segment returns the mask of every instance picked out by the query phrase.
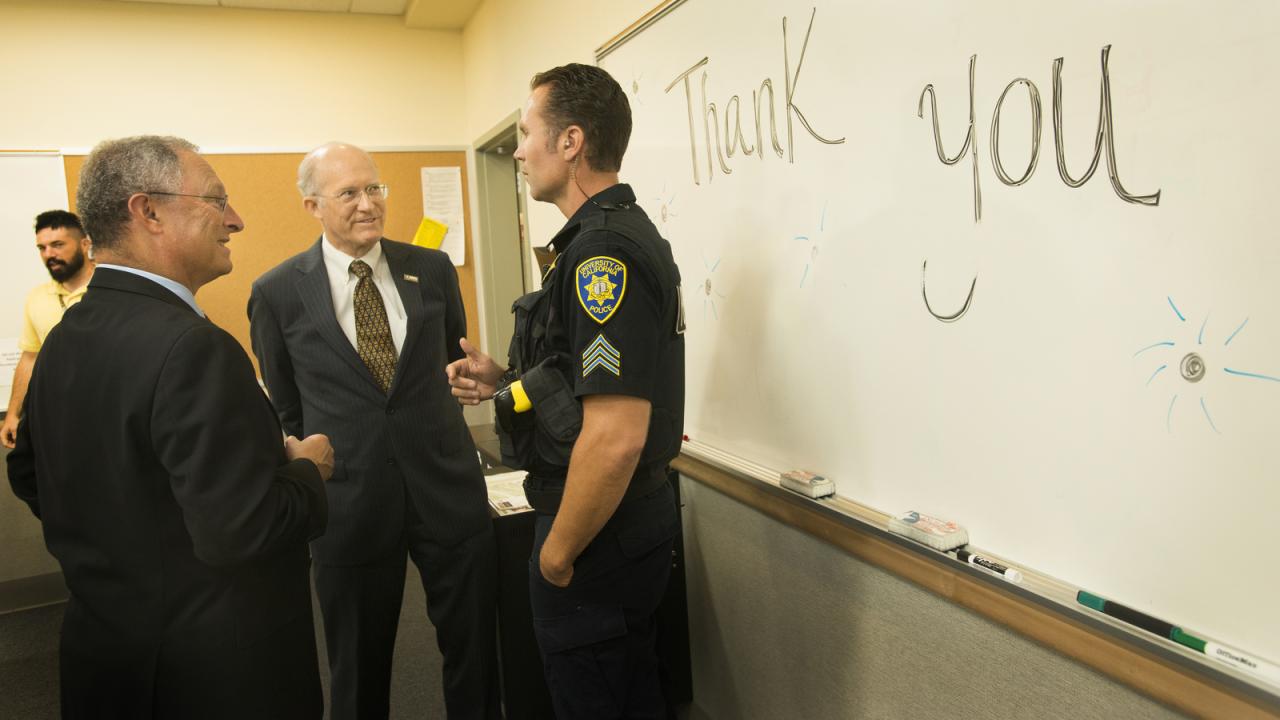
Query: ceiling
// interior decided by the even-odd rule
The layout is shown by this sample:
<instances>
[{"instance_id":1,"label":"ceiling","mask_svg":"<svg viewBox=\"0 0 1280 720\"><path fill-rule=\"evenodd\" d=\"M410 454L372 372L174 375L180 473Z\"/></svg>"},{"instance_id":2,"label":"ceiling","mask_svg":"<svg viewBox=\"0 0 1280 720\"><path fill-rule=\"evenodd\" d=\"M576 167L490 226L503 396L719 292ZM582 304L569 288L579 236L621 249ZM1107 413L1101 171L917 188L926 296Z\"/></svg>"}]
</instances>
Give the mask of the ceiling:
<instances>
[{"instance_id":1,"label":"ceiling","mask_svg":"<svg viewBox=\"0 0 1280 720\"><path fill-rule=\"evenodd\" d=\"M121 2L178 5L190 5L244 9L256 9L401 16L408 27L441 30L461 30L480 4L481 0L115 0Z\"/></svg>"}]
</instances>

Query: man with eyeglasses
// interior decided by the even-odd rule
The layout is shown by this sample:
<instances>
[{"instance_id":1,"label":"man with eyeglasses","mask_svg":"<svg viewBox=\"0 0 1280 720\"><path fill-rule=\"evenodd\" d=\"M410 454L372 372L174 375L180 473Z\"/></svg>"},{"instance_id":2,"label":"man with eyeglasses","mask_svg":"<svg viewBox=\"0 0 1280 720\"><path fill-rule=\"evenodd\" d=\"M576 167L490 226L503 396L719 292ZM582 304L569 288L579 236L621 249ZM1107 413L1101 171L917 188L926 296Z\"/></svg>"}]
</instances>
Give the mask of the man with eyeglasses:
<instances>
[{"instance_id":1,"label":"man with eyeglasses","mask_svg":"<svg viewBox=\"0 0 1280 720\"><path fill-rule=\"evenodd\" d=\"M48 210L37 215L35 222L36 247L51 277L50 281L34 288L28 295L24 307L22 336L19 341L20 358L14 372L9 403L0 432L0 444L12 449L15 443L17 427L28 383L40 348L52 327L60 321L65 310L82 299L93 273L94 263L88 258L90 243L76 214L63 210Z\"/></svg>"},{"instance_id":2,"label":"man with eyeglasses","mask_svg":"<svg viewBox=\"0 0 1280 720\"><path fill-rule=\"evenodd\" d=\"M327 515L324 481L333 473L333 451L324 436L285 439L245 352L233 337L207 320L194 297L200 287L231 270L230 236L244 228L215 172L190 143L177 138L145 136L103 142L89 155L80 173L76 202L99 263L85 296L50 333L34 370L15 449L7 456L11 487L42 521L47 547L59 561L71 595L64 613L60 650L62 718L319 719L323 710L308 577L307 541L324 531Z\"/></svg>"},{"instance_id":3,"label":"man with eyeglasses","mask_svg":"<svg viewBox=\"0 0 1280 720\"><path fill-rule=\"evenodd\" d=\"M323 233L314 245L256 280L248 307L253 345L270 395L285 429L290 433L321 432L331 437L341 460L329 489L331 512L328 533L313 544L314 572L332 674L331 713L333 720L388 718L392 657L409 557L418 566L443 659L444 698L449 718L497 718L495 623L496 553L482 473L460 408L452 400L444 366L462 356L458 343L467 326L455 269L446 254L386 239L382 235L388 192L371 157L357 146L331 142L310 152L299 165L298 185L306 209L319 220Z\"/></svg>"}]
</instances>

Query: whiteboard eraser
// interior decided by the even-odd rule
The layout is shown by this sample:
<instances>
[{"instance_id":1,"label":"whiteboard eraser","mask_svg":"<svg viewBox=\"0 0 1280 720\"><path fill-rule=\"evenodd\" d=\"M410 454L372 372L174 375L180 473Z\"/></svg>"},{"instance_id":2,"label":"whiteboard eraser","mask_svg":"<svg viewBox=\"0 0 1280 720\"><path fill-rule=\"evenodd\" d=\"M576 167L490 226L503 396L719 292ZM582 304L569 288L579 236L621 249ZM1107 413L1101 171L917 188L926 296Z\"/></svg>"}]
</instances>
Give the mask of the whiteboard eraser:
<instances>
[{"instance_id":1,"label":"whiteboard eraser","mask_svg":"<svg viewBox=\"0 0 1280 720\"><path fill-rule=\"evenodd\" d=\"M780 486L811 498L820 498L835 494L835 486L832 480L808 471L800 470L792 470L781 473L780 480Z\"/></svg>"},{"instance_id":2,"label":"whiteboard eraser","mask_svg":"<svg viewBox=\"0 0 1280 720\"><path fill-rule=\"evenodd\" d=\"M888 526L889 531L941 551L950 550L968 543L967 531L956 523L939 519L915 511L911 511L890 519Z\"/></svg>"}]
</instances>

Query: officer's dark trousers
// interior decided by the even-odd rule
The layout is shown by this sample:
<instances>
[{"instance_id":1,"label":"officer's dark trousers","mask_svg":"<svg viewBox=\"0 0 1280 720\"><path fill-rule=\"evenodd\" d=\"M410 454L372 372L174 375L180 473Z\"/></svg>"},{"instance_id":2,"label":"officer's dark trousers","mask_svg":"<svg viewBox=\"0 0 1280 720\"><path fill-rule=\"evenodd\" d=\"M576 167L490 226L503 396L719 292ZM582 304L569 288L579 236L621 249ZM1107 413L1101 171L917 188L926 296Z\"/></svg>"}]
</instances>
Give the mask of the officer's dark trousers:
<instances>
[{"instance_id":1,"label":"officer's dark trousers","mask_svg":"<svg viewBox=\"0 0 1280 720\"><path fill-rule=\"evenodd\" d=\"M664 485L652 494L625 502L575 562L573 578L568 588L558 588L541 577L538 556L555 517L548 514L536 518L533 552L530 562L530 591L535 634L541 650L546 677L558 720L666 719L667 713L660 685L658 664L655 652L655 611L663 597L671 567L671 548L680 523L670 485Z\"/></svg>"},{"instance_id":2,"label":"officer's dark trousers","mask_svg":"<svg viewBox=\"0 0 1280 720\"><path fill-rule=\"evenodd\" d=\"M427 613L436 630L438 646L443 655L443 685L448 719L499 719L495 625L496 579L496 547L491 528L454 546L442 546L428 539L420 522L408 522L405 540L399 551L374 564L355 566L315 566L316 591L321 606L331 675L331 720L375 720L388 718L392 657L401 609L406 570L406 553L419 569L427 600ZM432 678L421 678L420 682L434 682Z\"/></svg>"}]
</instances>

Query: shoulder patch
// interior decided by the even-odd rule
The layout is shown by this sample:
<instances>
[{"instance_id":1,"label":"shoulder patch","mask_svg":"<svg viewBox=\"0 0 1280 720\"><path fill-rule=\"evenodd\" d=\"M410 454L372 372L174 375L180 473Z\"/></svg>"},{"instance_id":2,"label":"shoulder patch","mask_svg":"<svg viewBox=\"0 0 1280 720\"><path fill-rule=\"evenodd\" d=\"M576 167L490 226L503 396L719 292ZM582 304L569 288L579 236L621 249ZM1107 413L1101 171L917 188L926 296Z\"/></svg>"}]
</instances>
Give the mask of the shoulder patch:
<instances>
[{"instance_id":1,"label":"shoulder patch","mask_svg":"<svg viewBox=\"0 0 1280 720\"><path fill-rule=\"evenodd\" d=\"M604 324L617 310L625 296L627 269L624 263L614 258L603 256L596 256L580 262L575 271L575 281L579 301L587 315L600 324Z\"/></svg>"},{"instance_id":2,"label":"shoulder patch","mask_svg":"<svg viewBox=\"0 0 1280 720\"><path fill-rule=\"evenodd\" d=\"M602 332L589 344L582 354L582 374L584 378L597 369L602 369L620 378L621 366L621 355L609 342Z\"/></svg>"}]
</instances>

